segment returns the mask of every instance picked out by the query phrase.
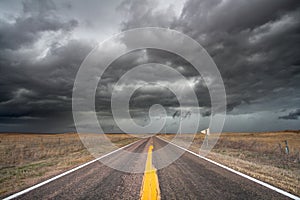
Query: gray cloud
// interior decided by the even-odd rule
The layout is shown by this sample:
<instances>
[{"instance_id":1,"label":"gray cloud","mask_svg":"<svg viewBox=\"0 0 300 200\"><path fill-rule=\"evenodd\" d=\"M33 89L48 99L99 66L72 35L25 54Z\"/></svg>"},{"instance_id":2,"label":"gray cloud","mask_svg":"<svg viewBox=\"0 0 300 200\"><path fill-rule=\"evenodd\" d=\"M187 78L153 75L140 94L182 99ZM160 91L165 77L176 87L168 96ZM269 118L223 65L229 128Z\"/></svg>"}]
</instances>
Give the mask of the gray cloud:
<instances>
[{"instance_id":1,"label":"gray cloud","mask_svg":"<svg viewBox=\"0 0 300 200\"><path fill-rule=\"evenodd\" d=\"M276 129L300 128L296 123L299 118L300 55L299 51L300 31L300 2L296 0L254 0L250 1L192 0L187 0L179 11L170 2L126 0L120 3L119 1L101 3L90 1L89 9L83 10L81 2L47 1L25 1L21 4L6 2L4 8L8 8L10 3L12 10L0 15L0 131L20 131L25 130L46 131L56 131L73 130L73 123L71 109L72 88L78 68L85 57L94 46L98 36L138 27L155 26L170 28L183 32L202 44L217 64L225 84L227 94L229 121L225 126L226 130L239 130L245 126L249 130L265 130L263 119L268 118L267 122L276 122ZM192 66L182 58L171 53L159 50L147 49L133 52L119 58L107 69L99 83L96 95L96 106L100 121L109 130L115 130L110 108L110 98L114 85L124 73L138 65L148 63L161 63L169 66L183 74L194 86L201 112L205 119L211 114L209 94L203 80ZM147 120L149 106L157 103L164 105L171 119L178 106L178 100L173 93L162 87L158 87L151 83L135 92L130 101L131 114L140 124ZM180 85L166 73L159 71L154 66L148 70L138 75L139 79L132 79L134 83L139 84L141 80L157 80ZM280 109L291 110L289 114L281 115ZM129 41L121 41L127 44L140 38L133 38ZM252 124L244 125L249 119ZM20 10L15 12L19 6Z\"/></svg>"},{"instance_id":2,"label":"gray cloud","mask_svg":"<svg viewBox=\"0 0 300 200\"><path fill-rule=\"evenodd\" d=\"M38 2L25 1L23 4L23 11L21 15L16 17L13 23L0 19L0 45L2 49L10 49L14 50L19 48L25 45L30 45L36 41L41 37L43 33L48 32L56 32L60 31L65 34L71 30L78 25L77 21L73 19L65 22L58 18L53 11L55 9L55 5L50 1L36 1Z\"/></svg>"},{"instance_id":3,"label":"gray cloud","mask_svg":"<svg viewBox=\"0 0 300 200\"><path fill-rule=\"evenodd\" d=\"M215 61L219 69L224 80L228 97L228 110L230 111L242 104L254 103L258 101L269 101L281 92L285 90L298 91L299 79L299 56L298 45L295 41L300 39L299 30L300 24L300 5L299 1L270 0L258 1L223 1L219 0L211 1L199 1L189 0L185 4L180 16L167 23L163 22L159 25L165 27L169 27L181 31L195 39L206 48ZM134 1L130 1L129 6L131 15L125 23L124 29L133 28L143 26L155 26L158 24L152 23L154 8L150 7L149 10L143 11L143 17L139 18L133 17L140 12L135 9L138 3ZM294 91L291 98L298 98ZM142 6L146 7L147 3L143 1ZM169 13L165 11L166 17ZM144 17L150 20L143 20Z\"/></svg>"},{"instance_id":4,"label":"gray cloud","mask_svg":"<svg viewBox=\"0 0 300 200\"><path fill-rule=\"evenodd\" d=\"M43 122L47 128L51 120L54 121L72 121L71 105L71 101L73 84L77 70L80 64L91 48L87 43L83 43L79 41L72 40L63 46L50 49L46 57L41 60L34 63L20 63L15 66L9 65L0 65L1 71L0 89L2 94L0 98L0 119L5 121L11 118L18 118L17 121L25 121L30 117L32 122L35 119L44 119ZM66 127L59 127L64 129Z\"/></svg>"},{"instance_id":5,"label":"gray cloud","mask_svg":"<svg viewBox=\"0 0 300 200\"><path fill-rule=\"evenodd\" d=\"M123 30L134 28L149 26L168 27L172 24L176 15L174 10L172 6L167 7L167 9L159 9L158 5L159 1L151 1L125 0L118 6L118 10L122 12L126 17L124 21L121 22L121 26Z\"/></svg>"},{"instance_id":6,"label":"gray cloud","mask_svg":"<svg viewBox=\"0 0 300 200\"><path fill-rule=\"evenodd\" d=\"M293 111L288 114L289 115L280 116L279 119L292 120L297 120L300 116L300 109L297 109Z\"/></svg>"},{"instance_id":7,"label":"gray cloud","mask_svg":"<svg viewBox=\"0 0 300 200\"><path fill-rule=\"evenodd\" d=\"M89 42L68 38L68 35L77 24L76 20L72 19L65 21L60 19L55 13L55 5L50 1L40 1L36 2L24 1L21 15L14 20L13 24L0 19L0 81L0 123L4 130L12 130L26 131L31 130L30 126L34 129L42 132L67 130L69 125L72 124L71 100L73 84L75 76L80 64L92 47ZM60 124L57 128L53 124ZM62 122L67 122L62 126ZM22 130L22 126L27 128ZM44 124L45 129L42 128Z\"/></svg>"},{"instance_id":8,"label":"gray cloud","mask_svg":"<svg viewBox=\"0 0 300 200\"><path fill-rule=\"evenodd\" d=\"M111 64L105 72L100 80L96 98L99 99L96 104L99 109L110 111L110 101L112 89L112 85L116 83L120 78L123 75L129 70L137 66L149 63L147 70L139 74L133 74L127 84L141 84L140 81L144 81L148 85L137 90L131 98L131 109L133 110L138 109L140 113L142 108L142 114L147 116L150 106L154 104L159 104L164 105L167 110L169 109L169 115L172 115L173 109L179 106L176 96L175 96L169 89L156 85L162 81L169 84L183 84L177 82L178 80L174 77L156 67L154 63L160 63L170 67L179 71L192 83L196 86L195 91L198 98L199 107L210 107L210 101L208 91L203 80L195 69L184 59L172 53L161 50L151 49L146 49L142 50L138 50L122 56ZM184 100L188 102L188 99Z\"/></svg>"}]
</instances>

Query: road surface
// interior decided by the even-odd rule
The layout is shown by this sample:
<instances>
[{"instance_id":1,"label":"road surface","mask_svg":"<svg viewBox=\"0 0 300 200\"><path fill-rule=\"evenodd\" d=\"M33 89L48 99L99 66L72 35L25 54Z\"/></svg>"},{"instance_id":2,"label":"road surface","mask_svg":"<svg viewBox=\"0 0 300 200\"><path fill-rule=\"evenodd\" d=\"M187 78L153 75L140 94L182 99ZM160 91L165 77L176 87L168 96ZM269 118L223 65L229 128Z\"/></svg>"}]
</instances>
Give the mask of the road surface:
<instances>
[{"instance_id":1,"label":"road surface","mask_svg":"<svg viewBox=\"0 0 300 200\"><path fill-rule=\"evenodd\" d=\"M123 156L121 152L117 152L109 156L109 161L123 163L128 171L143 168L144 170L147 162L149 167L155 171L158 178L158 191L157 192L162 200L167 199L251 199L290 199L283 195L213 164L190 153L186 152L177 160L165 168L156 171L155 167L168 160L171 154L182 150L174 145L157 155L129 157ZM143 182L144 173L128 173L112 169L99 162L95 162L82 168L22 195L15 199L116 199L141 199L144 188ZM143 139L127 147L126 150L138 153L143 152L147 153L161 148L168 143L156 137L152 137Z\"/></svg>"}]
</instances>

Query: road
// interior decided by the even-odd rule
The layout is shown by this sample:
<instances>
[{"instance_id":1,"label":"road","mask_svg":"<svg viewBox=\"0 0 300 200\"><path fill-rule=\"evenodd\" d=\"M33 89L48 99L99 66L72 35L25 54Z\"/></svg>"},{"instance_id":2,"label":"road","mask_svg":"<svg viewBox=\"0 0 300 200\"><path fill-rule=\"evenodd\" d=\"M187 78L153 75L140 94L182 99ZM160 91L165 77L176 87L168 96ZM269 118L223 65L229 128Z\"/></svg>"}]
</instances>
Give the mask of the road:
<instances>
[{"instance_id":1,"label":"road","mask_svg":"<svg viewBox=\"0 0 300 200\"><path fill-rule=\"evenodd\" d=\"M125 166L128 171L142 168L145 169L146 161L149 167L156 172L158 179L158 192L162 200L167 199L290 199L283 195L211 163L188 152L183 152L182 156L174 162L166 167L156 171L154 166L159 166L170 158L171 154L181 151L177 146L172 146L167 149L158 155L138 156L123 156L121 151L110 155L107 159L111 162L116 162ZM140 199L144 189L143 182L144 173L131 173L119 171L106 166L100 162L95 162L82 168L22 195L15 199L116 199ZM148 153L153 147L153 152L165 146L166 142L156 137L152 137L143 139L127 147L126 150L138 153L143 152ZM153 166L150 166L151 160Z\"/></svg>"}]
</instances>

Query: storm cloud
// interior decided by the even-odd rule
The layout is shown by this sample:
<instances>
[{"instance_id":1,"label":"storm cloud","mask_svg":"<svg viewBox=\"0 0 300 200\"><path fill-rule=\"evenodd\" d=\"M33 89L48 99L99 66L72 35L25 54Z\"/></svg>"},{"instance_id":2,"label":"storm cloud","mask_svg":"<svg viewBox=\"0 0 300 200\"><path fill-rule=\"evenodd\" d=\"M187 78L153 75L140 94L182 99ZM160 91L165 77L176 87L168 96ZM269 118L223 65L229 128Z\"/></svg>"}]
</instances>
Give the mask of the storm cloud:
<instances>
[{"instance_id":1,"label":"storm cloud","mask_svg":"<svg viewBox=\"0 0 300 200\"><path fill-rule=\"evenodd\" d=\"M70 39L69 36L73 30L78 24L75 19L65 20L60 19L55 13L55 4L50 1L41 1L35 2L27 1L22 3L22 10L19 16L15 17L12 23L1 19L0 32L0 78L0 123L3 130L20 131L26 126L25 131L35 130L44 132L51 131L58 131L65 126L73 125L71 111L71 98L74 78L82 60L91 49L91 44L85 41ZM59 126L49 130L50 124L56 124ZM43 126L48 126L48 130L44 130Z\"/></svg>"},{"instance_id":2,"label":"storm cloud","mask_svg":"<svg viewBox=\"0 0 300 200\"><path fill-rule=\"evenodd\" d=\"M280 116L279 119L292 120L297 120L300 116L300 109L296 109L296 110L289 113L288 115Z\"/></svg>"},{"instance_id":3,"label":"storm cloud","mask_svg":"<svg viewBox=\"0 0 300 200\"><path fill-rule=\"evenodd\" d=\"M300 35L300 2L296 0L226 0L149 1L129 0L101 3L89 0L90 9L84 9L80 1L26 1L17 2L3 1L0 5L3 9L0 18L0 131L30 131L53 132L75 131L72 115L72 90L78 68L88 54L97 44L115 33L135 28L156 26L173 29L186 34L201 44L214 60L222 76L226 89L228 118L224 131L253 131L291 129L299 129L300 69L300 55L299 51ZM184 75L194 88L204 122L211 115L209 94L202 78L188 62L179 56L165 51L154 49L143 49L123 55L109 66L99 83L96 94L96 108L100 123L110 131L118 131L111 114L111 95L114 85L122 75L135 66L148 63L159 63L169 66ZM154 104L162 104L166 109L171 120L179 105L176 96L167 89L149 84L135 92L130 101L131 114L139 124L147 123L149 107ZM140 80L131 80L137 84L143 81L154 79L172 84L179 84L165 73L161 72L152 64L148 70L138 76ZM207 122L199 127L205 128Z\"/></svg>"}]
</instances>

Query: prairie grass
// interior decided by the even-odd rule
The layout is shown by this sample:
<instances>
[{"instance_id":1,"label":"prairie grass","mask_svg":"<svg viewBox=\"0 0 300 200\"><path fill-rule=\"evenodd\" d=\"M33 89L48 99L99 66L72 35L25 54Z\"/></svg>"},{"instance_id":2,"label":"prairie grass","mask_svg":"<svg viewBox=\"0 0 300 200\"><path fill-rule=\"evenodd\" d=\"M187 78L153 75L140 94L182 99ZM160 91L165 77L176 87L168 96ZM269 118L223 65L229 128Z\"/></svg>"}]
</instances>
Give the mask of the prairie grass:
<instances>
[{"instance_id":1,"label":"prairie grass","mask_svg":"<svg viewBox=\"0 0 300 200\"><path fill-rule=\"evenodd\" d=\"M290 192L300 196L300 131L286 131L284 132L274 132L252 133L222 133L213 149L207 156L209 158L237 170ZM199 154L199 149L203 142L205 135L197 133L189 149ZM171 134L159 135L165 139L170 140L175 136ZM192 135L184 134L181 136L183 140L191 139ZM288 143L289 153L286 152L286 141ZM213 133L210 137L214 137Z\"/></svg>"},{"instance_id":2,"label":"prairie grass","mask_svg":"<svg viewBox=\"0 0 300 200\"><path fill-rule=\"evenodd\" d=\"M111 146L106 144L103 135L95 134L80 134L80 135L72 133L58 134L32 134L2 133L0 137L0 197L3 197L15 192L47 179L55 175L74 167L91 160L96 156L100 156L112 150ZM116 147L124 146L139 139L125 134L105 134ZM92 150L93 156L85 147L89 141L97 141L101 143L98 148ZM85 138L85 145L81 142L80 137Z\"/></svg>"}]
</instances>

